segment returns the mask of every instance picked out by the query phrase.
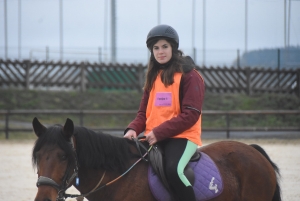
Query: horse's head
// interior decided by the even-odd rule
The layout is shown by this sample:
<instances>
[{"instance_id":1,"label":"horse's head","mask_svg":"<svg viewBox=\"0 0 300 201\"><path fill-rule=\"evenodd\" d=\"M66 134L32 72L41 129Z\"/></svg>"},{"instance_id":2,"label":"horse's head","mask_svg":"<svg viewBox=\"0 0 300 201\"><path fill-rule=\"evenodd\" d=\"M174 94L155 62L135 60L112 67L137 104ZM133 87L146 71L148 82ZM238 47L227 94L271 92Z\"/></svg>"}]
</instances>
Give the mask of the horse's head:
<instances>
[{"instance_id":1,"label":"horse's head","mask_svg":"<svg viewBox=\"0 0 300 201\"><path fill-rule=\"evenodd\" d=\"M64 200L63 196L66 189L72 182L74 178L77 174L77 164L76 153L74 149L73 137L74 127L73 120L67 119L64 126L58 125L52 126L47 128L40 123L37 118L34 118L32 123L34 131L38 138L33 149L32 158L33 164L37 169L38 179L37 183L38 191L36 196L35 201L47 201Z\"/></svg>"}]
</instances>

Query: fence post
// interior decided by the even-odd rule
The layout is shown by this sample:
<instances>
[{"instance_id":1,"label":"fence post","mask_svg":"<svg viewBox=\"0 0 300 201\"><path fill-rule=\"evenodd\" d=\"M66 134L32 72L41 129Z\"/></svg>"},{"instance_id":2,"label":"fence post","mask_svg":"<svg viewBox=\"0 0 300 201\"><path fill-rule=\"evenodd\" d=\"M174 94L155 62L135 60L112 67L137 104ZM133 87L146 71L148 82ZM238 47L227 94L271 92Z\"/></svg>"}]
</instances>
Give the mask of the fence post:
<instances>
[{"instance_id":1,"label":"fence post","mask_svg":"<svg viewBox=\"0 0 300 201\"><path fill-rule=\"evenodd\" d=\"M49 86L50 86L52 85L48 82L50 82L48 69L49 55L49 48L50 47L46 46L46 59L45 63L46 77L46 90L48 91L49 90Z\"/></svg>"},{"instance_id":2,"label":"fence post","mask_svg":"<svg viewBox=\"0 0 300 201\"><path fill-rule=\"evenodd\" d=\"M143 87L143 73L144 75L143 70L143 65L139 64L141 65L138 65L138 76L139 86L138 91L141 92Z\"/></svg>"},{"instance_id":3,"label":"fence post","mask_svg":"<svg viewBox=\"0 0 300 201\"><path fill-rule=\"evenodd\" d=\"M5 116L5 133L6 139L9 139L9 112L10 114L9 110L8 110Z\"/></svg>"},{"instance_id":4,"label":"fence post","mask_svg":"<svg viewBox=\"0 0 300 201\"><path fill-rule=\"evenodd\" d=\"M300 99L300 69L298 69L297 72L297 82L296 80L297 84L296 86L297 92L296 90L296 94Z\"/></svg>"},{"instance_id":5,"label":"fence post","mask_svg":"<svg viewBox=\"0 0 300 201\"><path fill-rule=\"evenodd\" d=\"M98 55L99 59L98 57L99 60L99 64L103 63L102 62L102 49L100 46L98 49Z\"/></svg>"},{"instance_id":6,"label":"fence post","mask_svg":"<svg viewBox=\"0 0 300 201\"><path fill-rule=\"evenodd\" d=\"M86 84L85 75L85 64L86 63L82 62L80 64L81 80L80 78L81 82L80 88L81 92L85 92L86 90L86 86L85 82Z\"/></svg>"},{"instance_id":7,"label":"fence post","mask_svg":"<svg viewBox=\"0 0 300 201\"><path fill-rule=\"evenodd\" d=\"M26 68L25 71L26 71L25 76L25 89L27 89L28 91L30 84L30 74L31 62L30 60L26 60L24 61L25 67Z\"/></svg>"},{"instance_id":8,"label":"fence post","mask_svg":"<svg viewBox=\"0 0 300 201\"><path fill-rule=\"evenodd\" d=\"M49 46L46 46L46 62L49 62Z\"/></svg>"},{"instance_id":9,"label":"fence post","mask_svg":"<svg viewBox=\"0 0 300 201\"><path fill-rule=\"evenodd\" d=\"M237 49L237 68L240 68L240 51L241 50Z\"/></svg>"},{"instance_id":10,"label":"fence post","mask_svg":"<svg viewBox=\"0 0 300 201\"><path fill-rule=\"evenodd\" d=\"M251 95L251 71L250 67L246 67L245 71L246 69L246 84L247 90L246 88L247 95Z\"/></svg>"},{"instance_id":11,"label":"fence post","mask_svg":"<svg viewBox=\"0 0 300 201\"><path fill-rule=\"evenodd\" d=\"M230 118L228 113L226 113L226 136L228 140L230 137Z\"/></svg>"},{"instance_id":12,"label":"fence post","mask_svg":"<svg viewBox=\"0 0 300 201\"><path fill-rule=\"evenodd\" d=\"M243 88L241 82L241 72L242 74L240 63L240 51L241 50L237 49L237 70L238 78L237 82L238 86L237 87L239 90L239 92L243 91Z\"/></svg>"},{"instance_id":13,"label":"fence post","mask_svg":"<svg viewBox=\"0 0 300 201\"><path fill-rule=\"evenodd\" d=\"M277 69L278 67L277 71L278 69L277 76L278 82L277 86L278 88L278 92L280 89L280 50L278 47L277 54Z\"/></svg>"},{"instance_id":14,"label":"fence post","mask_svg":"<svg viewBox=\"0 0 300 201\"><path fill-rule=\"evenodd\" d=\"M81 126L83 126L83 117L84 115L82 109L79 114L80 127Z\"/></svg>"},{"instance_id":15,"label":"fence post","mask_svg":"<svg viewBox=\"0 0 300 201\"><path fill-rule=\"evenodd\" d=\"M196 58L197 56L196 57L197 53L196 51L198 50L194 47L193 50L193 55L194 63L197 64Z\"/></svg>"}]
</instances>

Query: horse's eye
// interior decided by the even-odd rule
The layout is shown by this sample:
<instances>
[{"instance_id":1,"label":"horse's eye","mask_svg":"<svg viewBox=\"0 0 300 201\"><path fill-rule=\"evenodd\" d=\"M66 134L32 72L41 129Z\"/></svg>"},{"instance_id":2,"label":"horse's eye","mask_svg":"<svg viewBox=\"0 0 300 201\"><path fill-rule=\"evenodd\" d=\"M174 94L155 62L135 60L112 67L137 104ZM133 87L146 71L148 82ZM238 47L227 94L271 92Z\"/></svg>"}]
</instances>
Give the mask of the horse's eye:
<instances>
[{"instance_id":1,"label":"horse's eye","mask_svg":"<svg viewBox=\"0 0 300 201\"><path fill-rule=\"evenodd\" d=\"M68 160L67 159L66 155L62 155L61 158L61 160L66 161L64 160Z\"/></svg>"}]
</instances>

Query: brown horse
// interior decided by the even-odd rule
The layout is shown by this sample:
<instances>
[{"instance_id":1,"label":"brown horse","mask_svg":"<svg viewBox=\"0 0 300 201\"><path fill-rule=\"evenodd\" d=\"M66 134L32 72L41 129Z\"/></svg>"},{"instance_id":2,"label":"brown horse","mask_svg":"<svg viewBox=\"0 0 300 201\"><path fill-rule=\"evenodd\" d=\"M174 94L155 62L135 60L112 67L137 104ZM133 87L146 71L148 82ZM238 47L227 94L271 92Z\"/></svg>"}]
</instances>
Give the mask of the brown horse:
<instances>
[{"instance_id":1,"label":"brown horse","mask_svg":"<svg viewBox=\"0 0 300 201\"><path fill-rule=\"evenodd\" d=\"M47 128L40 123L37 118L33 118L33 125L34 131L38 138L34 146L32 155L33 165L37 167L38 180L37 184L38 190L35 201L58 201L63 200L67 197L77 197L74 195L69 195L65 194L65 190L72 185L76 187L84 197L91 201L97 201L101 200L108 201L156 201L149 188L147 175L148 167L148 163L142 160L134 142L130 140L101 133L97 133L84 127L75 127L71 120L67 119L64 126L56 125ZM219 201L281 201L280 188L278 182L279 170L260 146L256 145L247 145L239 142L231 141L221 141L200 148L200 150L210 156L217 166L222 176L224 189L220 195L212 200Z\"/></svg>"}]
</instances>

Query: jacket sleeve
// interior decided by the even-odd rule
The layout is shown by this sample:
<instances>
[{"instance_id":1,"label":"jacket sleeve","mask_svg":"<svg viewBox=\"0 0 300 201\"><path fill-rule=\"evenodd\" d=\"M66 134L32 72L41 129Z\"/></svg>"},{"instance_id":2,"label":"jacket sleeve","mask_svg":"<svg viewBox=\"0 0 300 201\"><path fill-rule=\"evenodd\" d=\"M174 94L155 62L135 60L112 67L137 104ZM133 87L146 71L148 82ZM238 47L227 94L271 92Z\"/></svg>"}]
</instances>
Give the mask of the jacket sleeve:
<instances>
[{"instance_id":1,"label":"jacket sleeve","mask_svg":"<svg viewBox=\"0 0 300 201\"><path fill-rule=\"evenodd\" d=\"M149 94L149 92L148 91L144 91L143 95L141 100L139 109L135 118L131 123L129 123L128 127L125 129L124 134L130 129L132 129L136 131L137 135L145 131L146 125L146 110L148 102Z\"/></svg>"},{"instance_id":2,"label":"jacket sleeve","mask_svg":"<svg viewBox=\"0 0 300 201\"><path fill-rule=\"evenodd\" d=\"M153 131L158 141L174 136L181 133L186 130L193 126L198 120L201 113L204 96L205 89L204 82L195 70L191 70L191 71L183 75L181 79L182 89L181 114L165 122L153 129Z\"/></svg>"}]
</instances>

